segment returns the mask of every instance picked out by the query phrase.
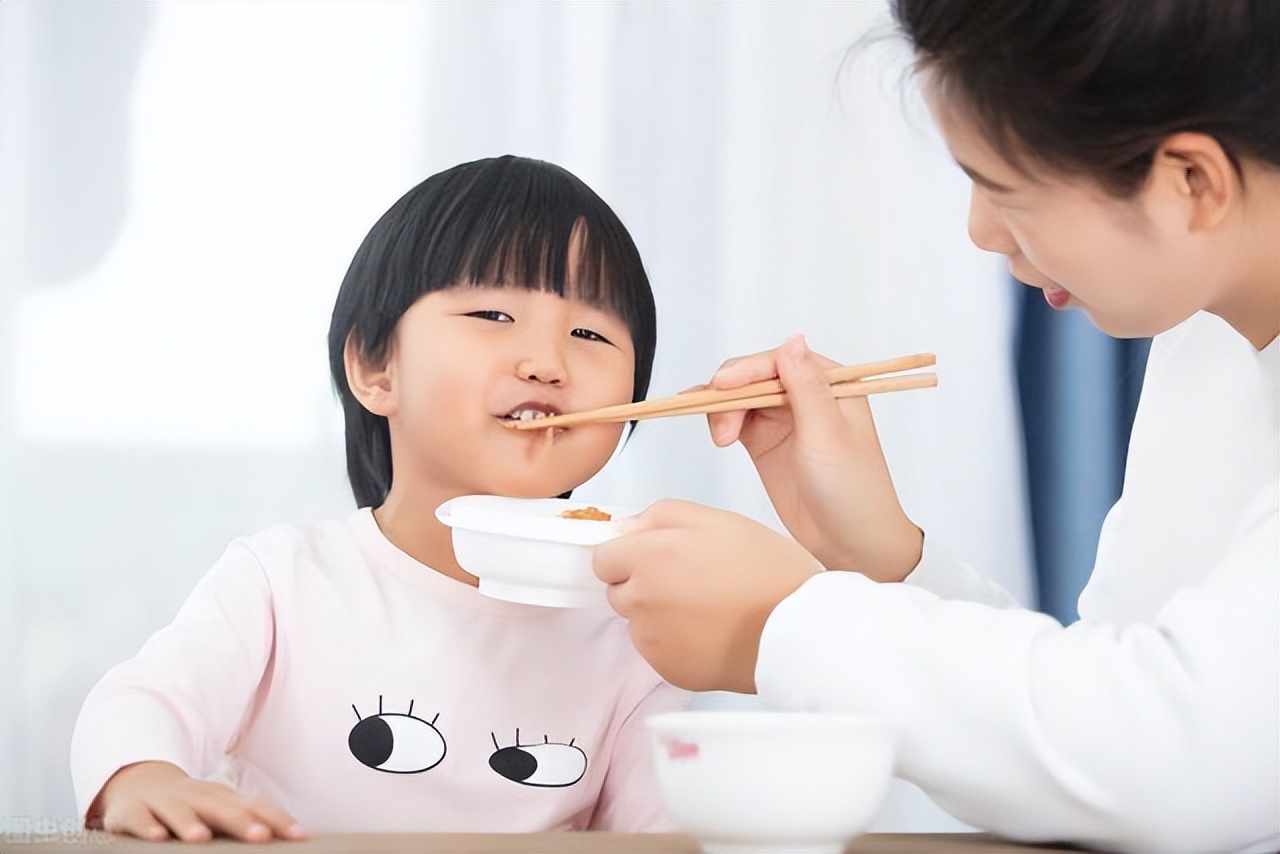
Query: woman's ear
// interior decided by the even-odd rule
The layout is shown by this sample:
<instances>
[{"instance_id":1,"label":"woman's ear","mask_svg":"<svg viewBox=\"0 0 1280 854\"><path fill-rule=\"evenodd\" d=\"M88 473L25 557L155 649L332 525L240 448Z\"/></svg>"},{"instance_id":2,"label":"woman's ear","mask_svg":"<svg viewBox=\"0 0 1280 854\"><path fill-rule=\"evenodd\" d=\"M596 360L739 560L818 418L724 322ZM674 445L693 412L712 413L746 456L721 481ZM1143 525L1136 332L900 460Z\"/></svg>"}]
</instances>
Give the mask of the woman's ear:
<instances>
[{"instance_id":1,"label":"woman's ear","mask_svg":"<svg viewBox=\"0 0 1280 854\"><path fill-rule=\"evenodd\" d=\"M392 360L388 357L381 366L370 365L362 355L353 334L349 334L344 345L344 366L348 384L355 398L372 414L385 417L395 414L396 404L391 367Z\"/></svg>"},{"instance_id":2,"label":"woman's ear","mask_svg":"<svg viewBox=\"0 0 1280 854\"><path fill-rule=\"evenodd\" d=\"M1207 231L1217 227L1240 196L1239 176L1233 163L1219 143L1212 137L1202 133L1182 132L1169 136L1158 148L1154 158L1154 167L1184 202L1188 213L1187 227L1191 231Z\"/></svg>"}]
</instances>

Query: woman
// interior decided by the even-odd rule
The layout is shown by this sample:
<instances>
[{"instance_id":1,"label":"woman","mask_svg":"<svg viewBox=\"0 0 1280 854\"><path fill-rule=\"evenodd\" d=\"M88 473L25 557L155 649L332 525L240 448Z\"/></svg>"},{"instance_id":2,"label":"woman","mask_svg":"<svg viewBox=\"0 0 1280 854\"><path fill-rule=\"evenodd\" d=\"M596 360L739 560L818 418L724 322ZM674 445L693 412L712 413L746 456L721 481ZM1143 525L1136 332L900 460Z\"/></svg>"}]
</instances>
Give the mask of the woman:
<instances>
[{"instance_id":1,"label":"woman","mask_svg":"<svg viewBox=\"0 0 1280 854\"><path fill-rule=\"evenodd\" d=\"M595 566L642 654L669 680L686 688L756 691L771 708L871 713L893 718L900 730L898 772L970 824L1010 836L1124 850L1274 851L1280 841L1280 680L1277 377L1280 307L1280 3L1256 0L893 0L895 16L914 48L927 104L953 156L974 183L968 231L977 246L1008 256L1010 272L1058 309L1079 308L1110 335L1155 337L1132 437L1123 493L1103 524L1094 571L1079 603L1080 621L1068 627L1023 608L926 537L901 510L866 401L834 401L821 377L825 361L797 341L722 365L711 384L726 388L777 375L788 390L791 408L712 416L713 440L745 445L792 540L735 514L678 502L661 502L644 513L628 535L597 549Z\"/></svg>"}]
</instances>

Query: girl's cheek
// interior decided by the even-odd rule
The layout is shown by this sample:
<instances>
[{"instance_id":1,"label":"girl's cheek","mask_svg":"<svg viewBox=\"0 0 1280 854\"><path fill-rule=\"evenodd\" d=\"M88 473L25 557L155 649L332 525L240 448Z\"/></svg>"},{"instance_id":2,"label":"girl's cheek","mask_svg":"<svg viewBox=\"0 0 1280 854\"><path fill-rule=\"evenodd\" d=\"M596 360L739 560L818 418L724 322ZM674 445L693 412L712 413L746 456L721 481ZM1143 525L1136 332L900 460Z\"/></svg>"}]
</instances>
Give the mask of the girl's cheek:
<instances>
[{"instance_id":1,"label":"girl's cheek","mask_svg":"<svg viewBox=\"0 0 1280 854\"><path fill-rule=\"evenodd\" d=\"M466 387L454 382L434 382L422 388L422 400L424 404L431 412L436 413L443 411L466 411L462 409L468 400L476 400L476 386L469 393Z\"/></svg>"}]
</instances>

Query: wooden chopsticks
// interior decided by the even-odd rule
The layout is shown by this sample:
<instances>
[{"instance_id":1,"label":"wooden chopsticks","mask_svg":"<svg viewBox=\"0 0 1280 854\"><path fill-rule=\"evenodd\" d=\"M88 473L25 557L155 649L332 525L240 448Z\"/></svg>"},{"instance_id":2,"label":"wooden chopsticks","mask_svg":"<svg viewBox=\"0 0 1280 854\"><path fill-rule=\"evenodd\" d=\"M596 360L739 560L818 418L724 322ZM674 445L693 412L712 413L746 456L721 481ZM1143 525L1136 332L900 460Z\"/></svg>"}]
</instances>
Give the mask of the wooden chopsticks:
<instances>
[{"instance_id":1,"label":"wooden chopsticks","mask_svg":"<svg viewBox=\"0 0 1280 854\"><path fill-rule=\"evenodd\" d=\"M785 404L786 395L780 380L772 379L726 390L703 387L669 397L612 406L592 410L508 423L511 428L519 430L538 430L592 423L618 422L662 417L775 407ZM932 387L937 385L937 377L933 372L905 374L901 372L936 364L936 356L924 353L859 365L833 367L826 372L826 378L835 397L841 398Z\"/></svg>"}]
</instances>

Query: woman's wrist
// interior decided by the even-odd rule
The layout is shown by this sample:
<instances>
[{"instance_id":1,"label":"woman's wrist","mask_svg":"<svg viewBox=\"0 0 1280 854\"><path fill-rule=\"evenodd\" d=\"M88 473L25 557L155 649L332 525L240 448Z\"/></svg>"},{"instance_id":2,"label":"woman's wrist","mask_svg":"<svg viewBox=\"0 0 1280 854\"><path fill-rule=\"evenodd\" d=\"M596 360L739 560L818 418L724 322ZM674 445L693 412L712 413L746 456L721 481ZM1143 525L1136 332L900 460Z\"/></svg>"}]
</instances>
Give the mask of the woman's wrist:
<instances>
[{"instance_id":1,"label":"woman's wrist","mask_svg":"<svg viewBox=\"0 0 1280 854\"><path fill-rule=\"evenodd\" d=\"M890 582L903 582L921 562L923 554L924 531L906 518L906 525L902 537L896 541L898 547L895 553L885 565L884 577L876 580Z\"/></svg>"},{"instance_id":2,"label":"woman's wrist","mask_svg":"<svg viewBox=\"0 0 1280 854\"><path fill-rule=\"evenodd\" d=\"M900 521L884 528L881 534L873 538L865 538L852 545L841 561L827 565L827 569L856 571L878 582L885 583L901 582L918 566L922 558L924 534L922 530L903 515Z\"/></svg>"}]
</instances>

